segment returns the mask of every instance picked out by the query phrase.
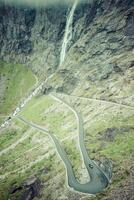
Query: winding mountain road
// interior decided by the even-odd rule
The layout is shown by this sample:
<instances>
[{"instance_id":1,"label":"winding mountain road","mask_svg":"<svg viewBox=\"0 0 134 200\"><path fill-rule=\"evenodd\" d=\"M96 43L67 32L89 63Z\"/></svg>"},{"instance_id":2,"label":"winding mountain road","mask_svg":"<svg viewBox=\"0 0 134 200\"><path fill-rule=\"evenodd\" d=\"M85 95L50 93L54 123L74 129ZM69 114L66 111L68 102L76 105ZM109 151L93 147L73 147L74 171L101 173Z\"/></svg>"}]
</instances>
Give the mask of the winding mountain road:
<instances>
[{"instance_id":1,"label":"winding mountain road","mask_svg":"<svg viewBox=\"0 0 134 200\"><path fill-rule=\"evenodd\" d=\"M81 155L87 170L90 177L90 181L85 184L82 184L77 181L74 175L73 169L70 161L68 158L66 153L56 137L54 137L56 136L48 131L48 130L41 127L24 119L20 117L17 118L19 119L30 126L35 128L44 133L48 134L54 143L58 153L64 163L66 169L66 173L68 182L68 186L77 191L82 193L95 194L99 193L100 192L108 186L110 179L112 175L112 167L110 163L106 166L105 167L102 163L101 167L97 165L94 161L89 158L84 142L84 134L83 121L81 115L70 105L66 102L52 94L50 96L61 103L61 102L64 104L74 113L77 120L79 135L79 144Z\"/></svg>"}]
</instances>

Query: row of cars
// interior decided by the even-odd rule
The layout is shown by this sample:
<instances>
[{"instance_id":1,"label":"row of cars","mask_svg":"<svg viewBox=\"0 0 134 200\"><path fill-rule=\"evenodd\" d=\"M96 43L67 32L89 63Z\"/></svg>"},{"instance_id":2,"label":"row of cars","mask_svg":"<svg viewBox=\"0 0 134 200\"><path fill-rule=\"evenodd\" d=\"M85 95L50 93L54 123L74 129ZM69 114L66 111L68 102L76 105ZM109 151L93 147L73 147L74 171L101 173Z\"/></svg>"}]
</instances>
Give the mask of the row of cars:
<instances>
[{"instance_id":1,"label":"row of cars","mask_svg":"<svg viewBox=\"0 0 134 200\"><path fill-rule=\"evenodd\" d=\"M13 112L14 113L11 113L9 117L6 119L5 120L0 126L0 129L4 128L8 125L9 125L10 122L12 118L14 118L21 110L26 104L27 102L31 100L33 96L35 96L41 89L42 91L43 84L45 83L41 83L27 98L21 103L20 104Z\"/></svg>"}]
</instances>

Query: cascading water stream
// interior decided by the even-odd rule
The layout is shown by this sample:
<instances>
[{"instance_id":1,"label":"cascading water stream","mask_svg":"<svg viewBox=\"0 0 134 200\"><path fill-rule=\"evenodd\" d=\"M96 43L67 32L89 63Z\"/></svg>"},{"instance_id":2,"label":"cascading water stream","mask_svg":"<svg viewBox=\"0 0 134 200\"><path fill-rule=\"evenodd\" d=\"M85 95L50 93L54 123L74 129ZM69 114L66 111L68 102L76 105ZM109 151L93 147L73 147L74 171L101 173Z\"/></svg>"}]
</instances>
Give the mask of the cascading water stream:
<instances>
[{"instance_id":1,"label":"cascading water stream","mask_svg":"<svg viewBox=\"0 0 134 200\"><path fill-rule=\"evenodd\" d=\"M68 47L68 43L71 41L72 37L72 28L73 18L76 7L78 3L78 0L75 0L75 1L70 12L69 13L68 18L67 16L67 21L65 29L65 32L62 45L60 56L60 62L59 66L61 66L64 61L66 53L67 47Z\"/></svg>"}]
</instances>

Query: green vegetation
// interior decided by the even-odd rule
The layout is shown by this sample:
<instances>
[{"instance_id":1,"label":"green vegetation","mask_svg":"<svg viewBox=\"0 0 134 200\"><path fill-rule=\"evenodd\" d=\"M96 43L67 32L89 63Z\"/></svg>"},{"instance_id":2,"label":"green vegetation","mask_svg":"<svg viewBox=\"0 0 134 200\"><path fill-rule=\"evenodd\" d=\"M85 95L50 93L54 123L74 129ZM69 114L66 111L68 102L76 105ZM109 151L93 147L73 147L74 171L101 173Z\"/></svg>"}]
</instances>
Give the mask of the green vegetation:
<instances>
[{"instance_id":1,"label":"green vegetation","mask_svg":"<svg viewBox=\"0 0 134 200\"><path fill-rule=\"evenodd\" d=\"M38 124L39 122L40 124L43 120L43 115L46 109L48 109L52 106L54 101L53 100L52 98L45 96L36 96L38 97L33 97L32 99L25 107L22 111L21 114L23 116L27 119L32 121Z\"/></svg>"},{"instance_id":2,"label":"green vegetation","mask_svg":"<svg viewBox=\"0 0 134 200\"><path fill-rule=\"evenodd\" d=\"M0 114L4 115L8 115L16 106L19 101L20 100L25 97L26 94L32 86L36 83L36 79L32 72L27 68L22 65L18 64L5 63L5 62L0 61L0 67L1 85L1 95L2 101L0 104Z\"/></svg>"},{"instance_id":3,"label":"green vegetation","mask_svg":"<svg viewBox=\"0 0 134 200\"><path fill-rule=\"evenodd\" d=\"M63 164L56 152L56 150L52 141L46 134L32 128L30 128L17 119L12 122L12 129L3 131L1 137L2 141L1 146L2 149L6 149L25 135L27 135L26 139L19 142L17 146L14 147L12 151L8 151L1 156L1 176L6 176L1 181L0 189L1 195L0 200L3 200L9 198L14 200L20 198L21 194L19 191L12 195L7 192L14 184L19 185L23 183L23 181L34 174L45 184L47 183L47 186L42 191L43 198L53 199L50 187L51 188L57 189L63 192L67 189L64 186L66 181L65 174L65 169ZM131 163L132 157L133 142L132 137L133 116L134 112L133 109L126 108L93 101L88 104L88 101L82 100L70 97L71 103L82 115L84 120L85 136L85 142L89 155L93 159L98 159L100 160L106 158L112 160L114 167L113 181L110 188L116 187L119 183L127 177L131 164L126 167L125 163ZM78 134L76 127L76 120L73 113L63 104L60 103L48 96L38 96L33 98L21 111L20 115L26 119L42 126L53 132L60 141L67 153L71 161L76 177L80 180L86 175L82 174L82 164L78 144L78 137L73 137ZM107 136L109 128L114 131L113 139L111 142ZM61 95L61 98L65 99L64 95ZM65 100L69 102L69 98Z\"/></svg>"},{"instance_id":4,"label":"green vegetation","mask_svg":"<svg viewBox=\"0 0 134 200\"><path fill-rule=\"evenodd\" d=\"M4 121L5 117L0 117L0 124Z\"/></svg>"},{"instance_id":5,"label":"green vegetation","mask_svg":"<svg viewBox=\"0 0 134 200\"><path fill-rule=\"evenodd\" d=\"M15 119L11 125L15 128L11 131L7 129L2 133L2 139L3 143L2 145L2 149L6 149L13 143L21 138L31 130L31 134L23 141L20 142L11 152L7 151L6 153L1 156L1 165L2 167L0 171L1 176L5 175L5 177L1 182L1 198L6 199L9 194L3 192L8 190L12 186L14 182L18 184L17 185L24 181L28 177L34 173L38 175L43 182L48 181L52 179L53 184L53 179L56 175L64 172L64 166L62 162L56 154L56 150L51 139L47 135L35 130L30 129L18 120ZM25 107L20 114L21 116L42 126L48 126L49 129L55 133L58 138L64 140L67 136L67 141L69 138L69 136L74 136L72 135L77 133L73 131L77 123L71 123L69 127L68 125L72 120L76 122L72 113L67 110L64 106L61 107L59 103L48 96L37 96L32 99ZM75 149L75 155L70 157L71 161L76 165L74 169L75 169L79 161L77 161L76 156L79 157L79 154L76 148L75 144L71 146L69 141L66 145L66 140L65 140L66 148L68 148L67 154L71 154L74 148ZM48 170L48 174L42 174L41 171L45 166ZM20 194L18 191L15 196L10 195L10 198L16 199ZM61 180L65 183L64 175ZM67 112L63 113L63 108ZM48 194L44 194L49 196L50 194L48 190ZM66 124L69 128L66 128Z\"/></svg>"},{"instance_id":6,"label":"green vegetation","mask_svg":"<svg viewBox=\"0 0 134 200\"><path fill-rule=\"evenodd\" d=\"M65 106L63 107L66 112L66 115L63 111L60 106L60 103L48 96L44 96L38 96L33 98L25 107L20 114L20 115L26 119L31 121L46 128L62 139L65 137L70 135L69 130L65 128L66 124L69 122L70 122L75 119L73 115Z\"/></svg>"},{"instance_id":7,"label":"green vegetation","mask_svg":"<svg viewBox=\"0 0 134 200\"><path fill-rule=\"evenodd\" d=\"M19 138L17 137L20 137L21 133L20 132L16 130L10 129L11 130L4 131L1 135L0 145L0 149L1 151L4 147L5 148L10 145L15 141Z\"/></svg>"},{"instance_id":8,"label":"green vegetation","mask_svg":"<svg viewBox=\"0 0 134 200\"><path fill-rule=\"evenodd\" d=\"M134 148L133 131L131 131L119 136L119 135L115 138L114 142L110 142L112 143L108 144L106 148L100 152L103 156L104 155L109 158L114 159L119 162L123 159L127 158L128 156L132 156L133 148Z\"/></svg>"}]
</instances>

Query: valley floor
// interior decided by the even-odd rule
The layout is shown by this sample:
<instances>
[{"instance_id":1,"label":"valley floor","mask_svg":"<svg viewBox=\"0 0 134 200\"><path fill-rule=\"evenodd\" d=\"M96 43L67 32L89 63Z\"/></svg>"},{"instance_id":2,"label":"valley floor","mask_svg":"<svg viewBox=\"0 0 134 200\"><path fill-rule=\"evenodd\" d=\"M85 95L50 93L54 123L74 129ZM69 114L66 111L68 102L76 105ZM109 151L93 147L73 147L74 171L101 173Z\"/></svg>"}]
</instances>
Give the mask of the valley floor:
<instances>
[{"instance_id":1,"label":"valley floor","mask_svg":"<svg viewBox=\"0 0 134 200\"><path fill-rule=\"evenodd\" d=\"M23 184L29 177L35 177L41 181L41 190L38 198L43 200L48 199L70 199L74 200L77 199L89 199L89 196L84 194L76 193L69 189L66 184L66 178L64 165L60 159L52 142L48 136L22 123L18 119L14 119L9 127L5 129L1 132L1 147L0 158L1 166L0 171L1 187L0 185L1 200L11 199L12 200L19 199L27 189ZM120 198L117 192L120 192L122 187L131 191L131 180L133 172L132 159L133 161L133 132L134 108L130 106L108 102L85 98L78 98L74 96L59 93L55 94L60 98L70 103L82 114L84 122L85 136L85 144L90 157L95 160L100 160L103 162L106 158L112 161L113 165L113 175L112 182L108 188L94 199L111 199L114 192L119 200ZM31 100L21 111L20 116L47 129L54 133L61 143L65 150L72 164L76 178L82 183L84 183L89 180L86 169L81 161L81 158L79 150L77 126L75 118L72 112L63 104L55 100L49 95L38 95ZM19 188L21 185L21 189L16 190L16 192L12 192L12 188ZM126 192L121 195L125 195L124 199L128 197Z\"/></svg>"}]
</instances>

